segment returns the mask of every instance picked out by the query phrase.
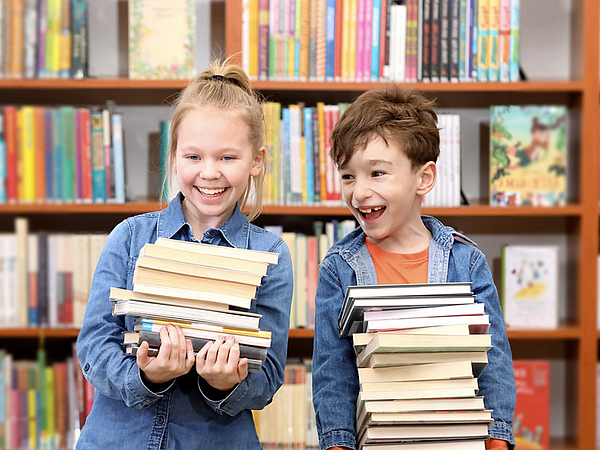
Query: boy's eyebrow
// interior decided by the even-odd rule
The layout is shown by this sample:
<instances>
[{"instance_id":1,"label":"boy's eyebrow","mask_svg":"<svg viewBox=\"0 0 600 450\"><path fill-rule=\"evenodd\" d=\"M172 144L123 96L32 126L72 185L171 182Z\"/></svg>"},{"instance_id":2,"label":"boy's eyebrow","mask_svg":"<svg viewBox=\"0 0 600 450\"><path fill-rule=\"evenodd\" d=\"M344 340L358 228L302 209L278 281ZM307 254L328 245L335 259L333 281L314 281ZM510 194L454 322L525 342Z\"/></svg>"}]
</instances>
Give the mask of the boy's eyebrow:
<instances>
[{"instance_id":1,"label":"boy's eyebrow","mask_svg":"<svg viewBox=\"0 0 600 450\"><path fill-rule=\"evenodd\" d=\"M367 159L367 164L371 166L378 165L382 165L380 164L387 165L393 165L393 163L391 161L382 159L369 159L368 161Z\"/></svg>"}]
</instances>

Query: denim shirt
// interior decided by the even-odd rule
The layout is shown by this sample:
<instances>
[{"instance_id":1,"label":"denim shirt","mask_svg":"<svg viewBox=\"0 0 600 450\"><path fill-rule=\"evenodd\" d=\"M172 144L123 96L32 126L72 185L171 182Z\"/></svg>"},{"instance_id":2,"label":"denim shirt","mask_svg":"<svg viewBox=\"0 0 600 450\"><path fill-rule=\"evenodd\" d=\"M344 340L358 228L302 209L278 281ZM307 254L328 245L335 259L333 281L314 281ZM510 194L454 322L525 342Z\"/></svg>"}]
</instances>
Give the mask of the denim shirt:
<instances>
[{"instance_id":1,"label":"denim shirt","mask_svg":"<svg viewBox=\"0 0 600 450\"><path fill-rule=\"evenodd\" d=\"M355 448L355 425L356 403L359 387L355 355L351 338L339 338L338 319L346 288L351 285L365 285L378 284L372 259L365 244L365 233L357 227L329 250L320 266L316 302L316 316L313 358L313 397L321 450L334 446ZM485 313L490 316L490 330L493 346L488 352L488 364L479 377L479 395L484 396L485 408L493 410L492 416L494 421L489 428L490 437L505 440L514 445L512 425L516 395L511 353L497 291L489 267L483 254L469 239L432 217L422 216L423 222L432 234L429 250L428 282L472 282L472 289L476 296L476 301L485 304Z\"/></svg>"},{"instance_id":2,"label":"denim shirt","mask_svg":"<svg viewBox=\"0 0 600 450\"><path fill-rule=\"evenodd\" d=\"M250 374L223 399L209 399L210 393L202 390L199 377L194 366L189 373L174 380L160 392L154 392L143 384L135 357L125 354L122 346L124 330L132 330L132 317L112 316L112 304L109 300L110 287L132 289L132 279L139 250L148 242L152 243L161 237L194 242L192 230L183 213L181 203L183 197L180 192L163 211L148 213L126 219L114 228L104 246L95 271L82 327L77 341L78 357L86 379L96 388L93 405L77 444L78 449L200 449L261 449L250 410L265 407L283 382L287 348L292 288L292 269L290 252L283 240L268 231L250 224L237 205L230 219L219 228L207 230L202 237L202 243L279 253L278 264L268 269L251 307L251 311L262 314L259 328L272 332L272 342L261 370Z\"/></svg>"}]
</instances>

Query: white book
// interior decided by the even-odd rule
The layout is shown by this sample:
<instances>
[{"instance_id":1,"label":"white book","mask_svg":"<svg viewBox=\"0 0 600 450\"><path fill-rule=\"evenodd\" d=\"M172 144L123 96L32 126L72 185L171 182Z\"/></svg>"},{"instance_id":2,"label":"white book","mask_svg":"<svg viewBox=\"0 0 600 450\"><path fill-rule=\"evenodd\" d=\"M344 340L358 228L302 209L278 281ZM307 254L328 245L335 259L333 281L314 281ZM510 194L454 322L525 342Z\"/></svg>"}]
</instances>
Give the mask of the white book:
<instances>
[{"instance_id":1,"label":"white book","mask_svg":"<svg viewBox=\"0 0 600 450\"><path fill-rule=\"evenodd\" d=\"M559 284L560 270L559 247L555 245L505 245L502 251L502 292L501 296L506 325L513 328L542 328L550 329L557 328L559 323L558 312Z\"/></svg>"}]
</instances>

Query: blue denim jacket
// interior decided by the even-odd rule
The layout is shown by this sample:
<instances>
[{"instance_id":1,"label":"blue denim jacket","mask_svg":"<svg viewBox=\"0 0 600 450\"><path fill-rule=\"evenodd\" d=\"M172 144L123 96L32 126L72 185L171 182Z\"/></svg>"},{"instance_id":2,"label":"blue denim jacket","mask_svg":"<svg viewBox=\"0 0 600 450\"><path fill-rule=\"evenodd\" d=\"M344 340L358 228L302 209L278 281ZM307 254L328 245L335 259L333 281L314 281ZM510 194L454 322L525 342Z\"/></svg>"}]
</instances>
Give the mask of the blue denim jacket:
<instances>
[{"instance_id":1,"label":"blue denim jacket","mask_svg":"<svg viewBox=\"0 0 600 450\"><path fill-rule=\"evenodd\" d=\"M355 356L351 338L340 338L338 331L338 318L346 289L349 285L364 285L377 284L376 272L370 255L364 242L366 234L358 227L332 247L320 265L319 280L316 297L316 316L313 358L313 397L321 450L334 446L355 448L355 423L356 403L359 387ZM480 394L484 396L485 407L493 410L494 423L489 426L490 436L514 444L511 425L513 418L516 395L511 353L497 291L484 255L469 239L432 217L422 216L422 220L433 236L429 251L428 281L432 283L470 281L477 301L485 304L485 311L490 317L493 348L488 351L489 362L479 378Z\"/></svg>"},{"instance_id":2,"label":"blue denim jacket","mask_svg":"<svg viewBox=\"0 0 600 450\"><path fill-rule=\"evenodd\" d=\"M165 210L136 216L122 221L110 234L101 254L94 276L82 327L77 341L78 357L85 376L96 389L92 410L83 428L77 444L78 449L212 449L261 449L250 410L266 406L283 382L288 340L289 317L292 294L292 269L289 249L281 239L269 232L250 224L237 207L229 220L219 228L207 230L202 237L203 243L279 253L278 265L268 269L250 311L262 314L260 328L272 332L272 343L260 372L250 374L224 399L211 399L201 390L195 366L187 375L178 378L161 392L151 392L142 381L135 357L125 354L122 347L123 331L132 329L132 318L112 317L109 296L110 287L132 289L132 278L139 250L146 242L154 242L160 237L189 241L194 240L191 228L183 213L180 193Z\"/></svg>"}]
</instances>

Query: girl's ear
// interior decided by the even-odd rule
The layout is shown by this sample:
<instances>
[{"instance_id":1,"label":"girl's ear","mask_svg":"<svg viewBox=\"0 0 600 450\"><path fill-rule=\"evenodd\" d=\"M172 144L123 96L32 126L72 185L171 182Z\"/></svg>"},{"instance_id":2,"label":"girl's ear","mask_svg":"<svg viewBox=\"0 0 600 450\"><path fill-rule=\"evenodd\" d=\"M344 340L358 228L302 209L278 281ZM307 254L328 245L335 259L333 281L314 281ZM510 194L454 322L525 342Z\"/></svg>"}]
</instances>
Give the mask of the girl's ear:
<instances>
[{"instance_id":1,"label":"girl's ear","mask_svg":"<svg viewBox=\"0 0 600 450\"><path fill-rule=\"evenodd\" d=\"M258 151L254 157L254 158L250 173L251 176L257 176L260 174L265 162L266 149L265 145L258 150Z\"/></svg>"},{"instance_id":2,"label":"girl's ear","mask_svg":"<svg viewBox=\"0 0 600 450\"><path fill-rule=\"evenodd\" d=\"M430 192L433 188L435 184L437 173L436 165L434 161L430 161L425 164L419 169L420 173L419 181L419 185L417 189L417 194L424 195Z\"/></svg>"}]
</instances>

